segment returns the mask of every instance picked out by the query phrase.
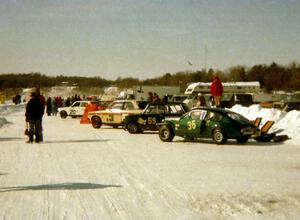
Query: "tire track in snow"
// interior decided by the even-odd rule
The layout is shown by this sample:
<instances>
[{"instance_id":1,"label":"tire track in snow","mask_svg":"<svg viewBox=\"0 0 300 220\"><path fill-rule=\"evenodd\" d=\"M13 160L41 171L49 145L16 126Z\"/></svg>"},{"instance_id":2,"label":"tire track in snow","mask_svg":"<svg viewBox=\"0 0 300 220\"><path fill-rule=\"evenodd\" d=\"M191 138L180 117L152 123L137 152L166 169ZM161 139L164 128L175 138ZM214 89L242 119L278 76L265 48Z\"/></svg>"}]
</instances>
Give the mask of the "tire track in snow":
<instances>
[{"instance_id":1,"label":"tire track in snow","mask_svg":"<svg viewBox=\"0 0 300 220\"><path fill-rule=\"evenodd\" d=\"M278 194L268 193L252 193L243 193L235 194L229 193L217 194L213 194L203 195L203 197L191 198L191 204L196 211L200 212L209 213L210 215L217 216L222 216L225 218L233 217L238 218L239 216L260 217L269 217L273 216L276 220L280 214L284 219L293 219L293 216L290 217L289 210L294 210L300 207L299 195Z\"/></svg>"},{"instance_id":2,"label":"tire track in snow","mask_svg":"<svg viewBox=\"0 0 300 220\"><path fill-rule=\"evenodd\" d=\"M185 215L190 217L190 216L194 215L194 211L190 208L189 201L189 196L185 193L177 189L176 187L148 168L142 163L133 162L127 159L131 156L124 154L124 150L121 154L119 151L123 147L131 147L125 145L129 143L123 141L124 139L119 140L121 141L115 142L109 142L110 147L116 157L117 157L120 164L119 178L123 180L124 184L129 185L134 192L136 202L145 203L149 206L153 208L153 213L155 209L161 210L162 208L168 210L167 217L174 216L180 216ZM140 161L145 161L146 159L145 155L137 154L132 150L128 153L132 155L135 154L134 157L139 157ZM101 138L103 134L94 132L96 137ZM141 216L142 217L149 216L149 213Z\"/></svg>"}]
</instances>

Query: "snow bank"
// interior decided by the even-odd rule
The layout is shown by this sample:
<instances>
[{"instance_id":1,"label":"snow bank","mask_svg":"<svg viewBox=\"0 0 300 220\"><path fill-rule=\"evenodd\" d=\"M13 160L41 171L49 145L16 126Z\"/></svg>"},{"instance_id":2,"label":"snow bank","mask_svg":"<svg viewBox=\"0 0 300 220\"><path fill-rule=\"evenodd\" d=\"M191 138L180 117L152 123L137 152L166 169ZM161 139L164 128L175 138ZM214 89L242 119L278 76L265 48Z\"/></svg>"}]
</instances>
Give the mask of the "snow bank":
<instances>
[{"instance_id":1,"label":"snow bank","mask_svg":"<svg viewBox=\"0 0 300 220\"><path fill-rule=\"evenodd\" d=\"M3 125L10 123L5 117L6 116L15 112L18 112L24 109L25 105L24 103L22 104L16 105L11 102L6 102L8 103L2 104L0 106L0 128L4 126Z\"/></svg>"},{"instance_id":2,"label":"snow bank","mask_svg":"<svg viewBox=\"0 0 300 220\"><path fill-rule=\"evenodd\" d=\"M288 112L283 112L277 109L271 108L264 108L259 105L253 105L249 107L244 107L240 105L235 105L229 110L239 113L250 120L254 120L258 117L262 117L262 123L260 124L264 124L266 121L271 120L275 121L274 125L271 129L271 131L281 129L285 130L281 134L286 134L292 139L288 141L296 144L300 142L300 138L298 134L300 133L300 112L295 110Z\"/></svg>"},{"instance_id":3,"label":"snow bank","mask_svg":"<svg viewBox=\"0 0 300 220\"><path fill-rule=\"evenodd\" d=\"M16 105L10 101L8 102L4 103L6 104L1 104L0 107L0 116L5 116L15 112L18 112L24 109L25 107L25 103L23 103Z\"/></svg>"}]
</instances>

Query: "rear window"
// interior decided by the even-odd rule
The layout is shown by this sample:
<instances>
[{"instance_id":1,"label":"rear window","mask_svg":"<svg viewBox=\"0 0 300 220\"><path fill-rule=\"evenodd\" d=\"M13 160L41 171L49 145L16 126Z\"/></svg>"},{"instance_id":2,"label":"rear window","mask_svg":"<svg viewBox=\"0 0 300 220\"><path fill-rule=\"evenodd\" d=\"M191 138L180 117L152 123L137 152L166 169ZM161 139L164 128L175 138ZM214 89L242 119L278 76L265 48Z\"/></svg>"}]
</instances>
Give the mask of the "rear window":
<instances>
[{"instance_id":1,"label":"rear window","mask_svg":"<svg viewBox=\"0 0 300 220\"><path fill-rule=\"evenodd\" d=\"M242 121L249 122L249 120L243 116L237 113L234 112L230 112L229 111L228 116L233 119L238 121Z\"/></svg>"},{"instance_id":2,"label":"rear window","mask_svg":"<svg viewBox=\"0 0 300 220\"><path fill-rule=\"evenodd\" d=\"M168 111L169 113L174 114L181 114L185 112L181 105L170 105Z\"/></svg>"}]
</instances>

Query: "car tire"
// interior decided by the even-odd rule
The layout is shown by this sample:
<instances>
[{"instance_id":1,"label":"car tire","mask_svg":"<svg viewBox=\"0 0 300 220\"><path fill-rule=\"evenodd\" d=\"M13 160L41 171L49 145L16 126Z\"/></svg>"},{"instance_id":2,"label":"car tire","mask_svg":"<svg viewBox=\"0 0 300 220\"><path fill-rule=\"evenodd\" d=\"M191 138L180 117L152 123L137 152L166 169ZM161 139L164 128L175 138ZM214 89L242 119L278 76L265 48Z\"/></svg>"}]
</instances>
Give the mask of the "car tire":
<instances>
[{"instance_id":1,"label":"car tire","mask_svg":"<svg viewBox=\"0 0 300 220\"><path fill-rule=\"evenodd\" d=\"M216 128L215 130L214 128L213 135L213 140L218 144L223 144L227 142L227 138L226 134L222 129L218 128Z\"/></svg>"},{"instance_id":2,"label":"car tire","mask_svg":"<svg viewBox=\"0 0 300 220\"><path fill-rule=\"evenodd\" d=\"M139 133L140 129L138 124L135 122L131 122L129 123L128 123L126 127L129 133L134 134Z\"/></svg>"},{"instance_id":3,"label":"car tire","mask_svg":"<svg viewBox=\"0 0 300 220\"><path fill-rule=\"evenodd\" d=\"M102 121L100 117L96 116L94 116L94 118L93 116L91 120L93 128L98 129L102 126Z\"/></svg>"},{"instance_id":4,"label":"car tire","mask_svg":"<svg viewBox=\"0 0 300 220\"><path fill-rule=\"evenodd\" d=\"M67 118L68 115L66 111L61 111L60 113L60 117L63 119Z\"/></svg>"},{"instance_id":5,"label":"car tire","mask_svg":"<svg viewBox=\"0 0 300 220\"><path fill-rule=\"evenodd\" d=\"M173 130L171 126L167 125L163 125L159 130L159 136L162 141L167 142L171 142L173 139L175 135Z\"/></svg>"},{"instance_id":6,"label":"car tire","mask_svg":"<svg viewBox=\"0 0 300 220\"><path fill-rule=\"evenodd\" d=\"M236 138L237 143L246 143L249 139L251 137L247 136L243 136L243 137Z\"/></svg>"}]
</instances>

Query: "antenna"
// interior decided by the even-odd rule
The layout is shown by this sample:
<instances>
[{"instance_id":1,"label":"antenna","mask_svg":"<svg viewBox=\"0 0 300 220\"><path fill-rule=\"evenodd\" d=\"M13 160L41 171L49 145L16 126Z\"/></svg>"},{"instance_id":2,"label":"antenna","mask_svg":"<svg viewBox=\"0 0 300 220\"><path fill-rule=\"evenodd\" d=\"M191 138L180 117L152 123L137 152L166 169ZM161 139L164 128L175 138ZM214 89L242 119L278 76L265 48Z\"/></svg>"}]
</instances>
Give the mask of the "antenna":
<instances>
[{"instance_id":1,"label":"antenna","mask_svg":"<svg viewBox=\"0 0 300 220\"><path fill-rule=\"evenodd\" d=\"M207 66L207 47L205 43L204 47L205 45L204 50L204 66L206 72Z\"/></svg>"}]
</instances>

